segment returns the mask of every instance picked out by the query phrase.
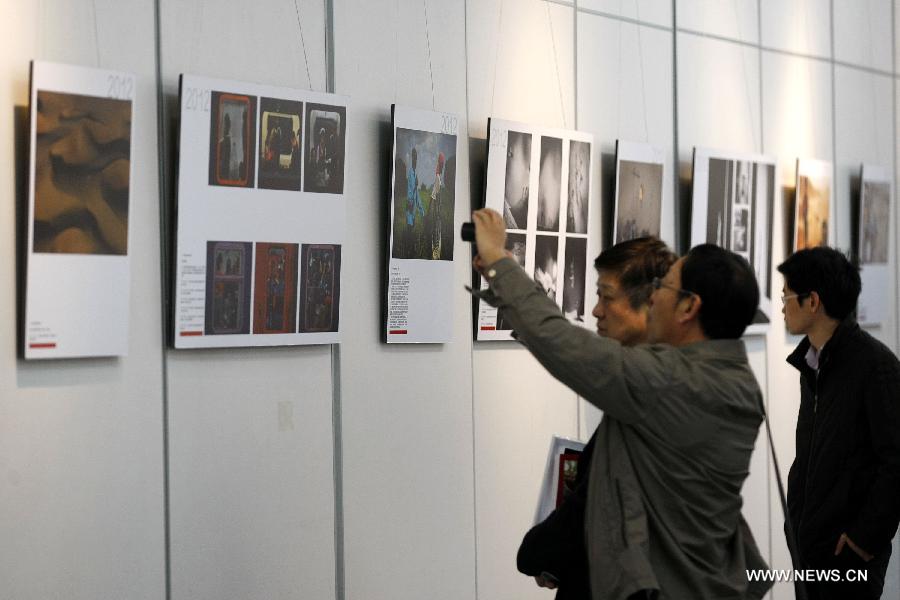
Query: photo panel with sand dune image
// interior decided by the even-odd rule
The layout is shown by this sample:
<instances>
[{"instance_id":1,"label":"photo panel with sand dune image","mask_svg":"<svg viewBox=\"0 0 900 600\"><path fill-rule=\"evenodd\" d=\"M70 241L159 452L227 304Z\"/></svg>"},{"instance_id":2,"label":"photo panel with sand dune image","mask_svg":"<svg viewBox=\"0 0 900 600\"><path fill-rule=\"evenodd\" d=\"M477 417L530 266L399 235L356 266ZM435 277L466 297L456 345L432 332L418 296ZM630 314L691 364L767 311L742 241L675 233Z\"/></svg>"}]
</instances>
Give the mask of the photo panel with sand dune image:
<instances>
[{"instance_id":1,"label":"photo panel with sand dune image","mask_svg":"<svg viewBox=\"0 0 900 600\"><path fill-rule=\"evenodd\" d=\"M124 73L34 61L32 65L28 235L23 352L25 358L53 358L124 355L127 351L129 281L129 216L134 76Z\"/></svg>"}]
</instances>

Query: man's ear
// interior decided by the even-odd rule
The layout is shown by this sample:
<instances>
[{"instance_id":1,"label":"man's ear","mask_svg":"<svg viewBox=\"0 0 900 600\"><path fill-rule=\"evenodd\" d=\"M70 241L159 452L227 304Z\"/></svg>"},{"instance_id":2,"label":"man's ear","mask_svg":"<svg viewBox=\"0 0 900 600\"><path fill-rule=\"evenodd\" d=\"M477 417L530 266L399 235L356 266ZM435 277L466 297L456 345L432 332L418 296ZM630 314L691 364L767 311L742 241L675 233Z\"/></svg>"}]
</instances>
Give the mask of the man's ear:
<instances>
[{"instance_id":1,"label":"man's ear","mask_svg":"<svg viewBox=\"0 0 900 600\"><path fill-rule=\"evenodd\" d=\"M819 311L822 306L820 297L816 291L811 291L809 297L810 308L814 313Z\"/></svg>"},{"instance_id":2,"label":"man's ear","mask_svg":"<svg viewBox=\"0 0 900 600\"><path fill-rule=\"evenodd\" d=\"M691 320L695 320L699 318L699 314L702 303L702 298L698 295L694 294L684 300L687 300L683 308L679 309L680 314L678 318L680 323L686 323Z\"/></svg>"}]
</instances>

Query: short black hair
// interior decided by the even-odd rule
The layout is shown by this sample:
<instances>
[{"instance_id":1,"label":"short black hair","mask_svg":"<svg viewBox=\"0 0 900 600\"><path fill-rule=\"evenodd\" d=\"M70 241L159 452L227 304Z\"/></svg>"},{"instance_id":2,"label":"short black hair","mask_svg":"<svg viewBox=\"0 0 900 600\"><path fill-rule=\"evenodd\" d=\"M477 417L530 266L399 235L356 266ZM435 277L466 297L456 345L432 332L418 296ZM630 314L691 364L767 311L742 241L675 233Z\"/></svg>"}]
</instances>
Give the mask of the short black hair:
<instances>
[{"instance_id":1,"label":"short black hair","mask_svg":"<svg viewBox=\"0 0 900 600\"><path fill-rule=\"evenodd\" d=\"M785 278L786 285L794 292L801 296L807 296L813 291L817 292L827 315L836 320L843 320L855 311L861 288L861 281L859 271L843 253L830 247L815 247L797 251L776 268ZM797 298L802 302L803 298Z\"/></svg>"},{"instance_id":2,"label":"short black hair","mask_svg":"<svg viewBox=\"0 0 900 600\"><path fill-rule=\"evenodd\" d=\"M648 302L652 291L651 285L654 278L662 278L677 259L676 255L660 239L653 237L642 237L618 243L602 252L594 261L595 269L609 271L617 276L623 289L628 295L630 305L632 309L637 309Z\"/></svg>"},{"instance_id":3,"label":"short black hair","mask_svg":"<svg viewBox=\"0 0 900 600\"><path fill-rule=\"evenodd\" d=\"M742 336L746 328L755 319L760 297L759 288L754 271L746 259L734 253L712 244L702 244L691 249L685 257L681 273L681 288L699 295L702 302L699 314L699 323L706 337L712 339L736 339Z\"/></svg>"}]
</instances>

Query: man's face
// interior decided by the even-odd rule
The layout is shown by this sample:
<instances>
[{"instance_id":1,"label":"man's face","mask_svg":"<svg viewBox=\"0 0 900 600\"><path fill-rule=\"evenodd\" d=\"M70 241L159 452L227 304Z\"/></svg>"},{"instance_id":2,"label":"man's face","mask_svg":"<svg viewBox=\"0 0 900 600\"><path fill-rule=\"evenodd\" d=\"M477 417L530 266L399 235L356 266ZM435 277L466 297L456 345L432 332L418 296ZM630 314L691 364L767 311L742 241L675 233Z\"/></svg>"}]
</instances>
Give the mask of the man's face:
<instances>
[{"instance_id":1,"label":"man's face","mask_svg":"<svg viewBox=\"0 0 900 600\"><path fill-rule=\"evenodd\" d=\"M782 312L785 318L785 326L792 335L807 334L812 324L812 315L809 310L809 297L805 296L801 298L785 282L782 289L782 295L784 299L782 305Z\"/></svg>"},{"instance_id":2,"label":"man's face","mask_svg":"<svg viewBox=\"0 0 900 600\"><path fill-rule=\"evenodd\" d=\"M662 286L658 289L653 291L650 299L648 321L648 342L653 343L674 343L678 338L678 310L681 303L690 301L677 291L682 288L681 279L681 270L685 258L679 258L670 268L665 277L662 278Z\"/></svg>"},{"instance_id":3,"label":"man's face","mask_svg":"<svg viewBox=\"0 0 900 600\"><path fill-rule=\"evenodd\" d=\"M624 345L629 346L646 341L647 327L647 306L643 305L636 309L632 308L627 294L628 290L623 290L618 274L607 270L599 270L597 289L598 301L592 312L597 320L597 331L599 335L617 340Z\"/></svg>"}]
</instances>

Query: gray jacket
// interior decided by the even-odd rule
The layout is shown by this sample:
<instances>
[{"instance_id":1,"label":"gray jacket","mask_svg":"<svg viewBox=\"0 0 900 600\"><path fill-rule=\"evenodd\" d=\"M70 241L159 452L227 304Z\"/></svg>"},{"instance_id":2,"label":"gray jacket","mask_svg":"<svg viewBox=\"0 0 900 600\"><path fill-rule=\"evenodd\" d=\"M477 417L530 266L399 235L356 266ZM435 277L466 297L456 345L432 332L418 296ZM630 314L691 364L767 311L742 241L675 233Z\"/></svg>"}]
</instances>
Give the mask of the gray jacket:
<instances>
[{"instance_id":1,"label":"gray jacket","mask_svg":"<svg viewBox=\"0 0 900 600\"><path fill-rule=\"evenodd\" d=\"M749 472L749 465L762 417L761 392L748 363L742 340L710 340L685 346L645 345L630 348L567 321L557 307L512 259L502 259L486 274L491 288L481 296L504 312L519 339L551 374L604 412L590 468L585 530L593 600L621 600L642 589L659 590L659 598L675 600L761 598L772 584L748 582L747 569L767 569L741 513L741 487Z\"/></svg>"}]
</instances>

